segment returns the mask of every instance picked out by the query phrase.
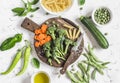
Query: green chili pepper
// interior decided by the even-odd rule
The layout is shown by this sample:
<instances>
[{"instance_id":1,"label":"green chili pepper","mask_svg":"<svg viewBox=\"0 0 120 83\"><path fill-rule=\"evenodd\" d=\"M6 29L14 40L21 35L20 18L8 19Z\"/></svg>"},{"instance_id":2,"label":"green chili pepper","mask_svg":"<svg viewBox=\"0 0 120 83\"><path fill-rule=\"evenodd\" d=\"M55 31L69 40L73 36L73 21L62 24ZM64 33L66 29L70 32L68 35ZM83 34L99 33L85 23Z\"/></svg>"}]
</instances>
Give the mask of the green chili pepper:
<instances>
[{"instance_id":1,"label":"green chili pepper","mask_svg":"<svg viewBox=\"0 0 120 83\"><path fill-rule=\"evenodd\" d=\"M31 49L30 45L28 41L26 41L27 46L24 53L24 64L22 68L18 74L17 75L17 76L23 74L27 68L28 67L29 59L31 51Z\"/></svg>"},{"instance_id":2,"label":"green chili pepper","mask_svg":"<svg viewBox=\"0 0 120 83\"><path fill-rule=\"evenodd\" d=\"M19 49L15 57L12 62L12 63L8 69L9 70L5 70L7 71L0 73L3 75L10 73L14 68L20 59L22 55L22 48L20 51Z\"/></svg>"},{"instance_id":3,"label":"green chili pepper","mask_svg":"<svg viewBox=\"0 0 120 83\"><path fill-rule=\"evenodd\" d=\"M22 39L22 34L17 34L13 37L11 37L7 39L1 44L0 49L2 51L8 50L9 49L15 46L16 43L21 41Z\"/></svg>"}]
</instances>

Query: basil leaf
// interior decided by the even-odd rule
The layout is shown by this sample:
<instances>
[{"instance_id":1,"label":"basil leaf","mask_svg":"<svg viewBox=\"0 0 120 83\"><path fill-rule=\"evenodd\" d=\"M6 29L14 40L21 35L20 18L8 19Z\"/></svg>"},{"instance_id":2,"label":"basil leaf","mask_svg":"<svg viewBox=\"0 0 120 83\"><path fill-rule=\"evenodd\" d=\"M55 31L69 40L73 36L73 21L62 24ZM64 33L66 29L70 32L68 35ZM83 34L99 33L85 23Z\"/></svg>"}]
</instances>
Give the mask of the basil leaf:
<instances>
[{"instance_id":1,"label":"basil leaf","mask_svg":"<svg viewBox=\"0 0 120 83\"><path fill-rule=\"evenodd\" d=\"M27 5L27 11L30 12L32 8L32 6L30 2L28 0Z\"/></svg>"},{"instance_id":2,"label":"basil leaf","mask_svg":"<svg viewBox=\"0 0 120 83\"><path fill-rule=\"evenodd\" d=\"M38 0L33 0L31 3L31 5L34 5L38 3L40 1Z\"/></svg>"},{"instance_id":3,"label":"basil leaf","mask_svg":"<svg viewBox=\"0 0 120 83\"><path fill-rule=\"evenodd\" d=\"M40 66L40 61L39 63L38 59L34 58L32 59L32 63L35 68L39 68Z\"/></svg>"},{"instance_id":4,"label":"basil leaf","mask_svg":"<svg viewBox=\"0 0 120 83\"><path fill-rule=\"evenodd\" d=\"M85 3L85 0L79 0L79 4L82 5L86 4Z\"/></svg>"},{"instance_id":5,"label":"basil leaf","mask_svg":"<svg viewBox=\"0 0 120 83\"><path fill-rule=\"evenodd\" d=\"M18 7L13 9L12 8L12 12L17 13L15 14L19 16L22 15L24 13L25 9L26 8Z\"/></svg>"},{"instance_id":6,"label":"basil leaf","mask_svg":"<svg viewBox=\"0 0 120 83\"><path fill-rule=\"evenodd\" d=\"M34 12L38 10L40 8L38 7L31 9L31 12Z\"/></svg>"}]
</instances>

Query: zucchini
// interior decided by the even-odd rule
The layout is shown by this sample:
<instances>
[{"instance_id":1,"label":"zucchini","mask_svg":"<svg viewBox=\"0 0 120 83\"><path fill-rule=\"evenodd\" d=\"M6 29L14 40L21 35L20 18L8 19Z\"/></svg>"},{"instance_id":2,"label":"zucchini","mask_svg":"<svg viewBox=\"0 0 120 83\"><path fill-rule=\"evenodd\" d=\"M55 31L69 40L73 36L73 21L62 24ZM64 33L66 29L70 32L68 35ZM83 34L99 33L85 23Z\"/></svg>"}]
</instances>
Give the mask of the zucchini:
<instances>
[{"instance_id":1,"label":"zucchini","mask_svg":"<svg viewBox=\"0 0 120 83\"><path fill-rule=\"evenodd\" d=\"M81 16L80 19L80 21L84 24L94 37L99 45L103 48L106 49L109 47L109 44L107 40L104 36L97 28L93 22L88 18L84 16Z\"/></svg>"}]
</instances>

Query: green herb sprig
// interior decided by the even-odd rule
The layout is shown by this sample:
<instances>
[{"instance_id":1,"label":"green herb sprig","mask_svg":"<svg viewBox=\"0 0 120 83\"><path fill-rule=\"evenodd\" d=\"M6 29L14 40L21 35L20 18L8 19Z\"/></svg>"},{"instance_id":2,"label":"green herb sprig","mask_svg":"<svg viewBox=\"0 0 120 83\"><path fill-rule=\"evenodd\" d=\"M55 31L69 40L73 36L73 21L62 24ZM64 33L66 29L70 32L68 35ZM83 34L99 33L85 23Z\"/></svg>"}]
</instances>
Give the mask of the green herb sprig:
<instances>
[{"instance_id":1,"label":"green herb sprig","mask_svg":"<svg viewBox=\"0 0 120 83\"><path fill-rule=\"evenodd\" d=\"M32 8L34 7L31 7L39 2L39 0L35 0L31 1L31 2L27 0L27 3L22 0L22 1L24 5L24 7L17 7L12 9L12 12L14 12L16 16L26 16L28 13L37 11L39 8L39 7Z\"/></svg>"}]
</instances>

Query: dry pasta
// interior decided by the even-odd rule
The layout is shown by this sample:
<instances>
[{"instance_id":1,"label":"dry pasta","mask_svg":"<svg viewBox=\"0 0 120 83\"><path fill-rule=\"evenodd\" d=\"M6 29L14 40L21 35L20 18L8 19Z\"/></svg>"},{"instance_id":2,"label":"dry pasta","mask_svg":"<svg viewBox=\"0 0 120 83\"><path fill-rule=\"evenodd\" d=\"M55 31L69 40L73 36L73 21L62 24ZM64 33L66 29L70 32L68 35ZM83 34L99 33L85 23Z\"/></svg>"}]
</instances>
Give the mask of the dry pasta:
<instances>
[{"instance_id":1,"label":"dry pasta","mask_svg":"<svg viewBox=\"0 0 120 83\"><path fill-rule=\"evenodd\" d=\"M63 11L69 7L70 5L71 7L72 1L73 0L42 0L42 3L44 7L50 11L55 12L59 12Z\"/></svg>"}]
</instances>

